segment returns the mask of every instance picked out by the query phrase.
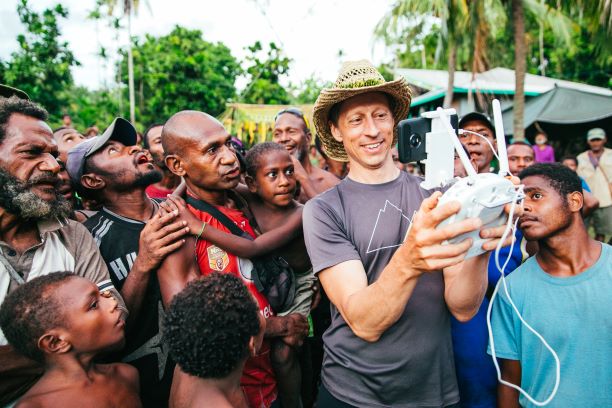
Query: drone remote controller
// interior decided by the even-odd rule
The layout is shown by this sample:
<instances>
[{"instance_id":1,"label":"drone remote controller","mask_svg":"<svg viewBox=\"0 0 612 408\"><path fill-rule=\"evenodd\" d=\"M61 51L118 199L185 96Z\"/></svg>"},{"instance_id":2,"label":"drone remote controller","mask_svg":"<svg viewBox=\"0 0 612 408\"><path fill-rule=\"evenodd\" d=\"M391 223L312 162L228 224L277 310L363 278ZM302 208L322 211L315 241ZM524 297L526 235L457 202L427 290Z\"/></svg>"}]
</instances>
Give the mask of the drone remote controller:
<instances>
[{"instance_id":1,"label":"drone remote controller","mask_svg":"<svg viewBox=\"0 0 612 408\"><path fill-rule=\"evenodd\" d=\"M507 221L507 216L504 211L504 205L523 198L517 191L515 185L504 176L510 174L509 169L502 123L500 105L498 100L493 100L493 107L500 168L499 174L491 173L485 173L477 174L472 166L468 157L450 124L447 113L439 107L437 111L440 120L445 128L466 171L468 176L460 179L445 192L439 200L438 206L453 201L458 201L462 204L460 211L439 224L438 228L469 218L477 217L482 220L483 228L488 228L504 225ZM486 240L480 237L480 231L478 230L469 233L465 233L446 242L457 243L469 238L473 240L472 245L466 255L466 259L483 253L482 245Z\"/></svg>"}]
</instances>

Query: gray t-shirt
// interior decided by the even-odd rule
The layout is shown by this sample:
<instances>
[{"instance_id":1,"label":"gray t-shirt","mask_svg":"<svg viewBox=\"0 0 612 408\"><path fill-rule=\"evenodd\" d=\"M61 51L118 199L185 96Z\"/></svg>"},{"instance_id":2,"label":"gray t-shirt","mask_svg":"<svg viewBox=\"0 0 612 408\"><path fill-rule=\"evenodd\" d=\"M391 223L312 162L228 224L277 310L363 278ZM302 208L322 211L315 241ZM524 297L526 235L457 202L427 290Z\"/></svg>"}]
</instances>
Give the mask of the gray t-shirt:
<instances>
[{"instance_id":1,"label":"gray t-shirt","mask_svg":"<svg viewBox=\"0 0 612 408\"><path fill-rule=\"evenodd\" d=\"M325 354L323 364L322 383L334 397L349 404L362 407L439 407L457 403L459 399L454 366L450 327L450 315L444 300L444 280L441 272L425 273L420 277L402 316L373 344L356 337L335 306L331 305L331 324L323 337ZM315 273L349 260L360 260L364 266L369 284L375 282L403 240L413 216L423 200L433 192L419 188L420 179L403 171L395 180L381 184L362 184L346 178L340 184L306 203L303 216L305 240Z\"/></svg>"}]
</instances>

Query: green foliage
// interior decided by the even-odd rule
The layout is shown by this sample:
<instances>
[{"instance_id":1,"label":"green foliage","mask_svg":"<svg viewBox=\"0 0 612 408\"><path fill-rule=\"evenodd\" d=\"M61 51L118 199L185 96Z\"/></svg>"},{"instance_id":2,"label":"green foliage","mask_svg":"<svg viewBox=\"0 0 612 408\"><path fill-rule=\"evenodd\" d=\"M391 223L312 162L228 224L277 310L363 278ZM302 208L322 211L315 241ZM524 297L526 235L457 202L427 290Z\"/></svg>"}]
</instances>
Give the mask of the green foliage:
<instances>
[{"instance_id":1,"label":"green foliage","mask_svg":"<svg viewBox=\"0 0 612 408\"><path fill-rule=\"evenodd\" d=\"M68 10L59 4L52 8L46 9L40 14L31 10L27 0L21 0L17 7L19 18L26 28L26 32L17 36L20 49L12 54L9 60L0 63L0 82L14 86L26 91L33 100L41 104L49 111L52 120L58 120L66 110L69 97L69 90L73 83L71 67L79 64L70 50L67 42L60 41L61 32L59 28L59 20L68 17Z\"/></svg>"},{"instance_id":2,"label":"green foliage","mask_svg":"<svg viewBox=\"0 0 612 408\"><path fill-rule=\"evenodd\" d=\"M291 100L290 95L284 87L279 83L279 79L287 74L289 70L290 59L284 56L281 49L277 47L275 43L271 42L268 50L264 58L259 58L263 50L262 44L258 41L246 48L252 53L245 58L248 65L246 71L249 77L249 82L240 97L241 102L259 104L288 104Z\"/></svg>"},{"instance_id":3,"label":"green foliage","mask_svg":"<svg viewBox=\"0 0 612 408\"><path fill-rule=\"evenodd\" d=\"M527 73L541 75L538 38L541 20L544 24L544 55L547 61L546 76L605 87L612 87L612 59L609 22L610 9L603 15L597 12L596 2L587 2L581 9L578 3L570 1L561 1L561 9L557 9L558 1L549 1L542 6L539 1L526 1L531 10L540 10L543 16L536 16L533 12L526 14ZM395 57L400 67L432 69L447 69L447 53L440 51L448 45L441 37L444 26L440 20L432 17L431 13L420 15L414 13L406 15L404 19L396 15L384 25L382 21L374 34L388 46L395 47ZM514 68L514 42L508 10L499 7L496 1L485 1L486 13L493 23L489 25L490 34L486 43L486 59L489 68L498 67ZM471 71L476 44L473 23L480 21L477 17L478 8L470 9L469 28L458 45L456 66L458 70ZM470 2L470 6L476 6L480 1ZM422 18L426 14L431 17Z\"/></svg>"},{"instance_id":4,"label":"green foliage","mask_svg":"<svg viewBox=\"0 0 612 408\"><path fill-rule=\"evenodd\" d=\"M70 93L70 99L68 112L70 113L74 127L83 133L89 127L95 125L102 131L111 123L114 118L120 114L117 99L117 95L106 89L100 90L92 91L84 87L74 87Z\"/></svg>"},{"instance_id":5,"label":"green foliage","mask_svg":"<svg viewBox=\"0 0 612 408\"><path fill-rule=\"evenodd\" d=\"M298 85L291 85L291 93L293 96L290 103L298 105L303 104L312 104L315 102L323 88L329 88L333 86L333 83L328 81L324 81L312 75L303 81Z\"/></svg>"},{"instance_id":6,"label":"green foliage","mask_svg":"<svg viewBox=\"0 0 612 408\"><path fill-rule=\"evenodd\" d=\"M221 43L211 43L204 40L201 31L176 26L170 34L158 38L147 34L143 41L135 38L133 47L134 69L134 80L136 92L136 116L140 125L145 126L153 122L167 120L172 114L184 109L200 110L216 116L224 111L226 102L235 97L236 91L234 83L241 70L238 62L232 55L228 47ZM121 74L122 82L127 84L127 52L122 52Z\"/></svg>"}]
</instances>

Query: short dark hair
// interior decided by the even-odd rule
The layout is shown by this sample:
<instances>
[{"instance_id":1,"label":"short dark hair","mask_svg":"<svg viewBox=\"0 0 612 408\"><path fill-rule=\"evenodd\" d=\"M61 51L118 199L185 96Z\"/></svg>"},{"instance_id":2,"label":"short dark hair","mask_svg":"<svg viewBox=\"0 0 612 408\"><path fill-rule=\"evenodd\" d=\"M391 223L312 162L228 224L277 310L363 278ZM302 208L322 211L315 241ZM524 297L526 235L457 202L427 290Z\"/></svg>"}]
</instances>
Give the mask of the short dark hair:
<instances>
[{"instance_id":1,"label":"short dark hair","mask_svg":"<svg viewBox=\"0 0 612 408\"><path fill-rule=\"evenodd\" d=\"M528 143L524 141L513 141L509 146L517 145L521 145L526 146L530 148L532 148L532 146Z\"/></svg>"},{"instance_id":2,"label":"short dark hair","mask_svg":"<svg viewBox=\"0 0 612 408\"><path fill-rule=\"evenodd\" d=\"M151 130L157 127L162 127L163 129L164 124L162 123L153 123L146 129L143 135L143 147L147 149L150 147L148 139L148 135Z\"/></svg>"},{"instance_id":3,"label":"short dark hair","mask_svg":"<svg viewBox=\"0 0 612 408\"><path fill-rule=\"evenodd\" d=\"M224 273L213 273L186 285L185 289L174 297L167 312L164 322L164 340L169 348L170 354L184 372L202 378L223 378L230 374L249 353L248 345L250 338L257 335L260 329L259 310L251 294L241 279L233 275Z\"/></svg>"},{"instance_id":4,"label":"short dark hair","mask_svg":"<svg viewBox=\"0 0 612 408\"><path fill-rule=\"evenodd\" d=\"M27 357L39 362L44 362L44 354L38 347L38 340L48 330L58 327L65 327L66 323L61 300L57 299L54 292L56 288L69 280L77 276L69 272L57 272L38 277L21 285L6 297L0 308L0 326L8 342L20 353Z\"/></svg>"},{"instance_id":5,"label":"short dark hair","mask_svg":"<svg viewBox=\"0 0 612 408\"><path fill-rule=\"evenodd\" d=\"M577 157L574 155L566 155L562 157L560 162L563 163L563 161L568 160L572 160L576 165L578 164Z\"/></svg>"},{"instance_id":6,"label":"short dark hair","mask_svg":"<svg viewBox=\"0 0 612 408\"><path fill-rule=\"evenodd\" d=\"M581 181L577 174L565 166L559 163L536 163L522 170L518 175L521 180L527 177L534 176L540 176L547 179L550 185L562 198L567 203L567 195L574 192L583 192Z\"/></svg>"},{"instance_id":7,"label":"short dark hair","mask_svg":"<svg viewBox=\"0 0 612 408\"><path fill-rule=\"evenodd\" d=\"M0 97L0 144L3 142L6 135L7 127L10 117L14 114L20 114L38 119L44 121L46 121L48 117L47 111L41 106L27 99L21 99L16 96L12 96L9 98L4 98Z\"/></svg>"},{"instance_id":8,"label":"short dark hair","mask_svg":"<svg viewBox=\"0 0 612 408\"><path fill-rule=\"evenodd\" d=\"M262 158L270 152L274 151L278 151L287 152L285 148L279 144L274 142L264 142L255 145L247 151L245 158L245 165L247 174L255 179L257 171L261 165Z\"/></svg>"}]
</instances>

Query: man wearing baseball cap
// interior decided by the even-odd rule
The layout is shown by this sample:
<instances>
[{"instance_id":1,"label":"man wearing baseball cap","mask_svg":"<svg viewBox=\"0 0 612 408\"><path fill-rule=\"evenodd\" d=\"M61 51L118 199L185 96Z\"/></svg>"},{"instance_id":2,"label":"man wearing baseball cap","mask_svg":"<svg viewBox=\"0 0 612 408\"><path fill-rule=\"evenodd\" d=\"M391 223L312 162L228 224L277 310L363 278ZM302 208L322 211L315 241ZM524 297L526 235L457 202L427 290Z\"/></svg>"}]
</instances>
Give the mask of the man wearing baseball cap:
<instances>
[{"instance_id":1,"label":"man wearing baseball cap","mask_svg":"<svg viewBox=\"0 0 612 408\"><path fill-rule=\"evenodd\" d=\"M605 147L607 140L605 131L601 128L592 128L587 133L587 143L590 149L577 156L578 165L577 172L587 183L591 189L593 194L599 202L599 208L594 210L590 220L595 230L596 235L595 238L600 241L605 241L606 237L612 235L612 149Z\"/></svg>"},{"instance_id":2,"label":"man wearing baseball cap","mask_svg":"<svg viewBox=\"0 0 612 408\"><path fill-rule=\"evenodd\" d=\"M303 218L305 241L314 269L332 304L332 323L323 336L325 347L321 387L317 407L443 407L458 404L459 398L454 368L450 327L450 314L465 322L476 313L485 293L488 253L463 261L464 256L471 245L470 239L459 244L441 245L445 240L480 228L482 224L479 219L469 219L437 229L438 225L460 209L459 202L437 207L440 193L421 189L420 179L398 169L393 162L391 151L396 142L396 126L407 114L411 99L410 89L403 78L388 83L370 62L364 60L344 63L333 88L322 90L314 106L314 123L324 149L330 158L351 163L349 173L338 185L312 199L305 205ZM481 231L481 236L491 239L482 247L487 251L494 250L504 227Z\"/></svg>"},{"instance_id":3,"label":"man wearing baseball cap","mask_svg":"<svg viewBox=\"0 0 612 408\"><path fill-rule=\"evenodd\" d=\"M167 349L163 346L160 322L163 317L163 308L156 274L159 266L166 256L181 246L188 231L183 221L176 221L176 212L161 216L158 203L147 196L145 190L150 185L160 180L162 176L161 172L153 163L149 154L136 144L137 137L135 128L124 118L116 118L102 135L82 142L69 151L67 165L70 176L79 193L100 203L104 207L84 223L93 236L108 267L113 284L120 289L131 311L126 334L126 344L120 356L121 360L136 367L140 375L140 392L144 407L167 406L172 378L173 366L168 359Z\"/></svg>"},{"instance_id":4,"label":"man wearing baseball cap","mask_svg":"<svg viewBox=\"0 0 612 408\"><path fill-rule=\"evenodd\" d=\"M478 173L486 173L491 171L491 164L494 157L494 153L489 143L496 149L496 143L494 127L489 119L484 114L476 112L471 112L461 118L459 125L459 129L463 129L464 133L459 135L460 140L467 149L471 160L476 164Z\"/></svg>"}]
</instances>

